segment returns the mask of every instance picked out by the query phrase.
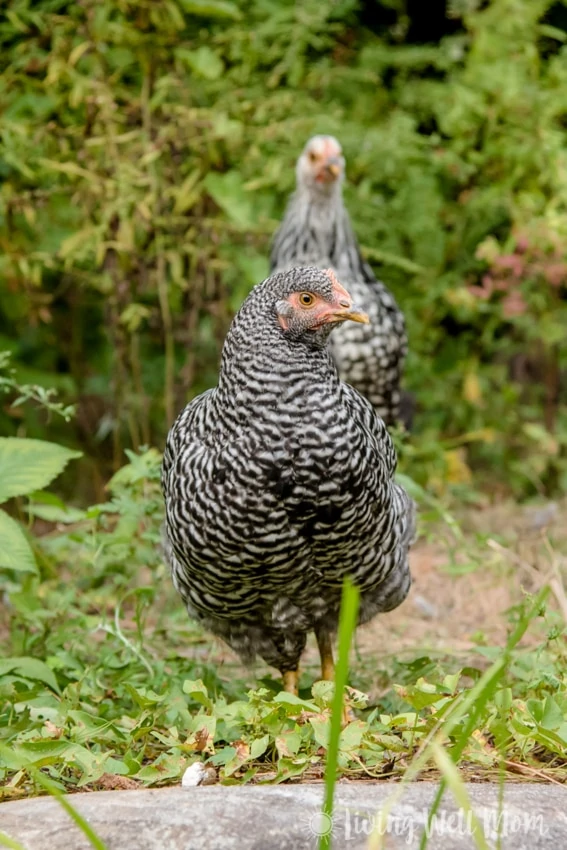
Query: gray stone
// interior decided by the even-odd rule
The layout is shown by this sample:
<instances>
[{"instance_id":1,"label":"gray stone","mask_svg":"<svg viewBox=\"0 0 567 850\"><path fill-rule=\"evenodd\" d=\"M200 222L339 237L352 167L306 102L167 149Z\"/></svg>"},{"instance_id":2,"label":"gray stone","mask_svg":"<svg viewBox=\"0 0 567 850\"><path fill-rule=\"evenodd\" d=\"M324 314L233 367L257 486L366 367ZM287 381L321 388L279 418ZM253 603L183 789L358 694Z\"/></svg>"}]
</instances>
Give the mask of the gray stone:
<instances>
[{"instance_id":1,"label":"gray stone","mask_svg":"<svg viewBox=\"0 0 567 850\"><path fill-rule=\"evenodd\" d=\"M316 850L318 833L324 824L319 815L324 788L319 784L276 786L224 786L82 793L68 798L111 850L294 850ZM499 789L497 785L469 784L467 788L476 816L484 830L489 847L504 850L562 850L567 847L567 791L559 786L527 784L505 785L503 808L499 808ZM56 800L46 797L0 804L0 830L29 850L91 850L91 844ZM333 850L357 850L368 847L369 835L377 813L389 797L402 789L396 784L342 781L336 788L336 810L333 821ZM384 829L386 850L417 850L437 785L423 782L408 785L393 806ZM473 828L465 812L459 809L449 793L445 795L431 829L429 850L474 850ZM502 839L498 845L498 828Z\"/></svg>"}]
</instances>

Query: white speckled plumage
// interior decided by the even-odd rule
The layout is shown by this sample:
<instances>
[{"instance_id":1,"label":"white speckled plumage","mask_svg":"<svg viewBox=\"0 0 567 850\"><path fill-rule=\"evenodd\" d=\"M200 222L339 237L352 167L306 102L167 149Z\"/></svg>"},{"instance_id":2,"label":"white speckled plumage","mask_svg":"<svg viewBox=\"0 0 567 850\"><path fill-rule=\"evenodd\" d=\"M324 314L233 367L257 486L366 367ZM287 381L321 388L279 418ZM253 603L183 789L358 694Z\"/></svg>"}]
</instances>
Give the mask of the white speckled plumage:
<instances>
[{"instance_id":1,"label":"white speckled plumage","mask_svg":"<svg viewBox=\"0 0 567 850\"><path fill-rule=\"evenodd\" d=\"M414 530L414 503L394 480L395 451L384 424L361 394L339 379L326 342L336 323L316 329L281 325L281 306L291 294L305 290L316 294L325 304L333 298L333 275L309 267L275 275L254 288L235 318L224 344L218 385L189 403L170 431L164 457L162 479L166 505L165 546L174 581L190 613L249 661L257 653L281 671L295 670L309 630L324 626L330 633L336 628L343 578L349 574L361 589L360 623L401 603L411 585L407 557Z\"/></svg>"},{"instance_id":2,"label":"white speckled plumage","mask_svg":"<svg viewBox=\"0 0 567 850\"><path fill-rule=\"evenodd\" d=\"M370 267L362 258L342 196L342 184L344 176L344 160L339 142L331 136L316 136L309 140L297 163L297 187L288 204L284 219L274 239L271 255L271 271L281 271L299 266L315 266L321 268L332 268L357 303L363 307L370 319L370 325L344 323L333 334L330 345L341 378L355 387L369 400L378 414L390 426L400 418L400 384L407 347L407 339L404 318L392 295L384 284L376 279Z\"/></svg>"}]
</instances>

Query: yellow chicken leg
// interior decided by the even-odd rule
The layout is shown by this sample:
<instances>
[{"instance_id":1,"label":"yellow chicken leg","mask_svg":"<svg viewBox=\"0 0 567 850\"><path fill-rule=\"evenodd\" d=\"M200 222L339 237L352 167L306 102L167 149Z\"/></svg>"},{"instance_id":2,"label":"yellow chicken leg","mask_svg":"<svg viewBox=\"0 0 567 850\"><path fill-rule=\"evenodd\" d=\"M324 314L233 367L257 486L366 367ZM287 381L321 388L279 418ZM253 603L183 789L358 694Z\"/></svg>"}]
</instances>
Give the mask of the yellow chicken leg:
<instances>
[{"instance_id":1,"label":"yellow chicken leg","mask_svg":"<svg viewBox=\"0 0 567 850\"><path fill-rule=\"evenodd\" d=\"M294 669L296 670L287 671L282 674L283 686L284 691L297 695L298 693L299 669Z\"/></svg>"},{"instance_id":2,"label":"yellow chicken leg","mask_svg":"<svg viewBox=\"0 0 567 850\"><path fill-rule=\"evenodd\" d=\"M333 681L335 670L333 655L332 642L330 633L324 629L317 629L316 636L321 662L321 671L322 679L326 681Z\"/></svg>"},{"instance_id":3,"label":"yellow chicken leg","mask_svg":"<svg viewBox=\"0 0 567 850\"><path fill-rule=\"evenodd\" d=\"M333 657L332 641L330 633L324 629L320 629L315 631L321 662L321 669L322 679L326 681L334 681L335 667ZM342 715L342 725L345 726L355 719L353 712L349 707L343 704Z\"/></svg>"}]
</instances>

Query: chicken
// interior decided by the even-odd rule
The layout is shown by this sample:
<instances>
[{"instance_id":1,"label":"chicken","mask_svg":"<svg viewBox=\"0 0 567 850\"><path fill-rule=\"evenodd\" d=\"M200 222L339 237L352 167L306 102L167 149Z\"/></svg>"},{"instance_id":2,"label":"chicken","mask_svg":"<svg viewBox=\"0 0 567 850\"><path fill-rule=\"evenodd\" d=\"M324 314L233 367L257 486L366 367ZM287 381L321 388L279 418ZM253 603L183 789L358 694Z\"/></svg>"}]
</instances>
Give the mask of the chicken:
<instances>
[{"instance_id":1,"label":"chicken","mask_svg":"<svg viewBox=\"0 0 567 850\"><path fill-rule=\"evenodd\" d=\"M163 463L162 480L166 508L165 547L175 585L192 616L225 641L248 663L258 654L281 672L286 690L297 691L299 660L309 632L314 631L319 645L323 679L333 677L332 636L336 630L344 577L349 575L361 591L359 623L401 604L411 586L407 555L415 527L413 502L393 478L396 461L394 447L383 422L358 391L340 380L327 346L329 335L347 322L363 324L369 321L331 271L306 268L276 274L254 288L235 317L224 344L218 384L189 403L169 432Z\"/></svg>"},{"instance_id":2,"label":"chicken","mask_svg":"<svg viewBox=\"0 0 567 850\"><path fill-rule=\"evenodd\" d=\"M407 427L412 416L409 396L404 402L404 410L400 409L400 384L407 347L407 341L404 318L392 295L383 283L376 280L371 268L362 258L342 196L345 162L339 142L334 137L318 135L308 141L296 165L297 187L288 204L284 219L274 238L271 255L271 271L282 271L299 266L331 267L371 320L367 325L345 323L333 335L330 347L341 378L356 388L369 400L380 417L390 426L402 418Z\"/></svg>"}]
</instances>

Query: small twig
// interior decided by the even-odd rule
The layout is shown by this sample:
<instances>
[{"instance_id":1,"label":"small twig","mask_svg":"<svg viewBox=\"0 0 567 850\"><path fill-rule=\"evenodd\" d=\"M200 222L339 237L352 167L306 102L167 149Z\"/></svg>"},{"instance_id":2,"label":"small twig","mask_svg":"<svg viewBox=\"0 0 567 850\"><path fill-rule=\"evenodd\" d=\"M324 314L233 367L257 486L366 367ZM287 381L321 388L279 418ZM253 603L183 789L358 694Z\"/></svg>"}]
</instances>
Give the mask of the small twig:
<instances>
[{"instance_id":1,"label":"small twig","mask_svg":"<svg viewBox=\"0 0 567 850\"><path fill-rule=\"evenodd\" d=\"M510 560L527 571L538 585L543 586L549 583L552 574L552 570L548 573L542 573L530 563L522 558L516 553L492 539L487 540L487 546Z\"/></svg>"},{"instance_id":2,"label":"small twig","mask_svg":"<svg viewBox=\"0 0 567 850\"><path fill-rule=\"evenodd\" d=\"M564 788L564 784L545 773L534 768L508 760L504 760L504 764L514 771L526 775L536 776L554 784L558 785Z\"/></svg>"}]
</instances>

